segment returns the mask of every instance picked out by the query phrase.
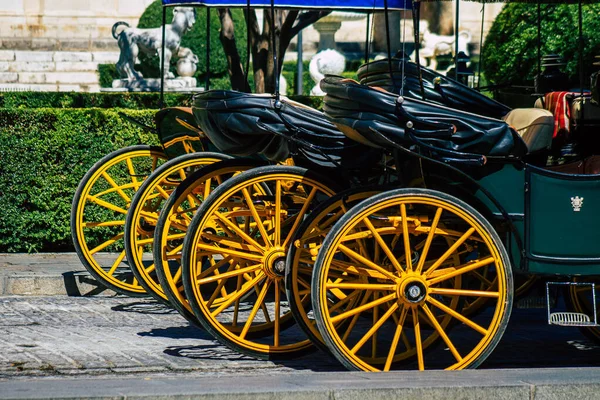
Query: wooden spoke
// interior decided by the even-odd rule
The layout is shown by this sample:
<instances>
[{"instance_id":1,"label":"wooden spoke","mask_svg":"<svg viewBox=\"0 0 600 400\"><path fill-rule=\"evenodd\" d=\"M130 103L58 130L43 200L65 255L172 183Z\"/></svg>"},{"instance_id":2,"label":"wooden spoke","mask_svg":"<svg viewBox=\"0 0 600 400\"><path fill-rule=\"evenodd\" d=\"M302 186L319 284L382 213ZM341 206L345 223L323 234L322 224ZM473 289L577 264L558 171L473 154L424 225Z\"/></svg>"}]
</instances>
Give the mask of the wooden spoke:
<instances>
[{"instance_id":1,"label":"wooden spoke","mask_svg":"<svg viewBox=\"0 0 600 400\"><path fill-rule=\"evenodd\" d=\"M125 225L125 221L107 221L103 222L91 222L83 223L82 226L83 228L87 228L108 227L123 226Z\"/></svg>"},{"instance_id":2,"label":"wooden spoke","mask_svg":"<svg viewBox=\"0 0 600 400\"><path fill-rule=\"evenodd\" d=\"M401 266L396 258L390 249L382 238L377 232L376 228L373 225L368 218L364 218L362 221L372 233L376 241L377 242L399 274L403 274L404 270Z\"/></svg>"},{"instance_id":3,"label":"wooden spoke","mask_svg":"<svg viewBox=\"0 0 600 400\"><path fill-rule=\"evenodd\" d=\"M127 213L127 210L107 202L103 200L93 196L89 196L88 195L87 200L100 206L124 215L128 214Z\"/></svg>"},{"instance_id":4,"label":"wooden spoke","mask_svg":"<svg viewBox=\"0 0 600 400\"><path fill-rule=\"evenodd\" d=\"M393 293L383 297L345 312L337 315L331 318L331 322L335 323L342 320L354 315L361 313L367 310L371 309L395 298L397 294Z\"/></svg>"},{"instance_id":5,"label":"wooden spoke","mask_svg":"<svg viewBox=\"0 0 600 400\"><path fill-rule=\"evenodd\" d=\"M226 280L233 277L255 271L261 268L261 264L256 264L251 266L234 270L234 271L223 273L209 277L198 280L197 284L200 285L207 284L213 282L222 280Z\"/></svg>"},{"instance_id":6,"label":"wooden spoke","mask_svg":"<svg viewBox=\"0 0 600 400\"><path fill-rule=\"evenodd\" d=\"M462 358L458 351L449 338L442 327L437 320L427 305L428 304L423 304L422 308L424 312L440 336L444 341L452 353L455 358L458 362L462 361Z\"/></svg>"},{"instance_id":7,"label":"wooden spoke","mask_svg":"<svg viewBox=\"0 0 600 400\"><path fill-rule=\"evenodd\" d=\"M436 230L443 210L440 206L437 209L432 223L423 249L415 272L421 272L425 263L432 241L435 235Z\"/></svg>"},{"instance_id":8,"label":"wooden spoke","mask_svg":"<svg viewBox=\"0 0 600 400\"><path fill-rule=\"evenodd\" d=\"M126 256L126 252L123 250L119 255L117 258L113 263L107 274L108 275L112 276L125 257Z\"/></svg>"},{"instance_id":9,"label":"wooden spoke","mask_svg":"<svg viewBox=\"0 0 600 400\"><path fill-rule=\"evenodd\" d=\"M221 221L229 228L236 233L243 239L248 243L253 246L257 249L264 254L265 248L247 234L241 229L222 214L215 210L214 215Z\"/></svg>"},{"instance_id":10,"label":"wooden spoke","mask_svg":"<svg viewBox=\"0 0 600 400\"><path fill-rule=\"evenodd\" d=\"M270 285L272 281L267 280L264 284L262 289L254 305L241 333L240 333L239 337L244 339L249 330L259 309L263 303Z\"/></svg>"},{"instance_id":11,"label":"wooden spoke","mask_svg":"<svg viewBox=\"0 0 600 400\"><path fill-rule=\"evenodd\" d=\"M343 299L339 301L333 305L329 308L329 313L331 314L351 301L358 297L361 293L360 291L354 291Z\"/></svg>"},{"instance_id":12,"label":"wooden spoke","mask_svg":"<svg viewBox=\"0 0 600 400\"><path fill-rule=\"evenodd\" d=\"M383 371L389 371L399 342L405 321L408 311L408 307L402 306L401 314L399 318L396 322L397 326L393 337Z\"/></svg>"},{"instance_id":13,"label":"wooden spoke","mask_svg":"<svg viewBox=\"0 0 600 400\"><path fill-rule=\"evenodd\" d=\"M365 334L350 351L354 354L372 337L375 333L390 317L398 308L398 304L394 303L384 314Z\"/></svg>"},{"instance_id":14,"label":"wooden spoke","mask_svg":"<svg viewBox=\"0 0 600 400\"><path fill-rule=\"evenodd\" d=\"M263 257L259 254L255 254L238 251L227 248L214 246L209 244L200 243L196 243L196 247L203 250L210 252L212 254L223 254L229 256L235 257L248 260L254 260L261 261Z\"/></svg>"},{"instance_id":15,"label":"wooden spoke","mask_svg":"<svg viewBox=\"0 0 600 400\"><path fill-rule=\"evenodd\" d=\"M430 293L433 294L443 295L450 296L462 296L481 297L498 298L501 294L498 292L483 291L473 290L457 289L443 288L430 288Z\"/></svg>"},{"instance_id":16,"label":"wooden spoke","mask_svg":"<svg viewBox=\"0 0 600 400\"><path fill-rule=\"evenodd\" d=\"M425 276L429 276L451 255L475 232L475 228L471 227L468 231L459 238L440 258L426 271Z\"/></svg>"},{"instance_id":17,"label":"wooden spoke","mask_svg":"<svg viewBox=\"0 0 600 400\"><path fill-rule=\"evenodd\" d=\"M161 185L157 185L155 189L157 190L163 199L167 200L170 197L170 193L165 190Z\"/></svg>"},{"instance_id":18,"label":"wooden spoke","mask_svg":"<svg viewBox=\"0 0 600 400\"><path fill-rule=\"evenodd\" d=\"M281 192L282 190L281 185L281 181L277 179L276 183L275 198L275 203L274 226L274 245L279 247L281 240L281 231L280 233L281 225L281 206L282 196Z\"/></svg>"},{"instance_id":19,"label":"wooden spoke","mask_svg":"<svg viewBox=\"0 0 600 400\"><path fill-rule=\"evenodd\" d=\"M149 266L144 268L145 273L148 274L149 274L155 271L156 268L154 263L153 263Z\"/></svg>"},{"instance_id":20,"label":"wooden spoke","mask_svg":"<svg viewBox=\"0 0 600 400\"><path fill-rule=\"evenodd\" d=\"M280 295L281 297L279 280L274 280L275 290L275 309L274 332L274 347L278 347L280 343Z\"/></svg>"},{"instance_id":21,"label":"wooden spoke","mask_svg":"<svg viewBox=\"0 0 600 400\"><path fill-rule=\"evenodd\" d=\"M397 289L397 285L393 284L368 284L356 282L357 283L343 283L329 282L325 285L327 289L345 289L362 290L385 291L394 291Z\"/></svg>"},{"instance_id":22,"label":"wooden spoke","mask_svg":"<svg viewBox=\"0 0 600 400\"><path fill-rule=\"evenodd\" d=\"M451 272L436 277L428 281L429 285L434 285L441 282L452 278L456 276L461 275L479 268L481 268L491 264L495 262L494 258L490 256L482 260L474 262L470 262L461 266L454 268L450 268Z\"/></svg>"},{"instance_id":23,"label":"wooden spoke","mask_svg":"<svg viewBox=\"0 0 600 400\"><path fill-rule=\"evenodd\" d=\"M308 209L314 198L317 192L317 188L313 187L306 199L302 207L297 216L294 220L293 224L283 243L282 247L286 248L303 218L303 216L307 213Z\"/></svg>"},{"instance_id":24,"label":"wooden spoke","mask_svg":"<svg viewBox=\"0 0 600 400\"><path fill-rule=\"evenodd\" d=\"M235 301L234 306L234 314L232 324L233 328L237 326L237 324L239 316L239 307L241 299L239 298ZM237 279L236 287L236 291L239 291L242 286L243 278L240 274Z\"/></svg>"},{"instance_id":25,"label":"wooden spoke","mask_svg":"<svg viewBox=\"0 0 600 400\"><path fill-rule=\"evenodd\" d=\"M422 339L420 329L420 322L418 317L418 313L416 308L412 308L411 312L412 312L415 340L417 353L418 365L419 370L424 371L424 357L423 352Z\"/></svg>"},{"instance_id":26,"label":"wooden spoke","mask_svg":"<svg viewBox=\"0 0 600 400\"><path fill-rule=\"evenodd\" d=\"M379 272L387 278L395 281L397 277L385 269L374 263L370 260L362 256L346 246L340 243L339 248L343 253L369 268L373 269Z\"/></svg>"},{"instance_id":27,"label":"wooden spoke","mask_svg":"<svg viewBox=\"0 0 600 400\"><path fill-rule=\"evenodd\" d=\"M103 243L88 252L93 255L102 250L115 243L124 237L124 233L119 233Z\"/></svg>"},{"instance_id":28,"label":"wooden spoke","mask_svg":"<svg viewBox=\"0 0 600 400\"><path fill-rule=\"evenodd\" d=\"M495 281L491 281L484 276L479 273L480 272L475 271L471 271L470 275L468 276L473 276L484 284L489 288L491 288L496 283Z\"/></svg>"},{"instance_id":29,"label":"wooden spoke","mask_svg":"<svg viewBox=\"0 0 600 400\"><path fill-rule=\"evenodd\" d=\"M112 186L123 200L127 203L131 203L131 199L114 180L110 176L106 171L102 171L102 175L107 182Z\"/></svg>"},{"instance_id":30,"label":"wooden spoke","mask_svg":"<svg viewBox=\"0 0 600 400\"><path fill-rule=\"evenodd\" d=\"M408 271L412 271L412 255L411 257L412 252L410 246L410 239L408 231L408 225L406 209L406 206L403 202L400 206L401 212L403 238L405 251L405 260Z\"/></svg>"},{"instance_id":31,"label":"wooden spoke","mask_svg":"<svg viewBox=\"0 0 600 400\"><path fill-rule=\"evenodd\" d=\"M134 185L138 186L141 184L139 184L137 179L135 170L131 158L126 158L126 163L130 177ZM153 157L152 171L156 170L155 169L156 163L159 159L157 157Z\"/></svg>"},{"instance_id":32,"label":"wooden spoke","mask_svg":"<svg viewBox=\"0 0 600 400\"><path fill-rule=\"evenodd\" d=\"M207 303L207 307L211 308L214 302L218 297L220 293L224 297L228 294L223 290L226 280L221 280L213 292ZM229 272L235 270L239 264L235 261L230 263L230 264L226 272ZM244 277L242 275L238 275L238 281ZM237 299L235 303L239 305L239 299ZM219 271L215 271L216 274Z\"/></svg>"},{"instance_id":33,"label":"wooden spoke","mask_svg":"<svg viewBox=\"0 0 600 400\"><path fill-rule=\"evenodd\" d=\"M216 309L211 313L214 318L238 299L242 297L264 278L263 274L259 274L253 279L245 285L242 289L238 291L232 296L225 301Z\"/></svg>"},{"instance_id":34,"label":"wooden spoke","mask_svg":"<svg viewBox=\"0 0 600 400\"><path fill-rule=\"evenodd\" d=\"M250 194L247 188L243 188L242 191L244 197L247 204L247 206L251 213L263 238L264 238L265 244L269 247L273 245L270 240L270 238L266 231L262 220L259 216L257 211L254 205Z\"/></svg>"},{"instance_id":35,"label":"wooden spoke","mask_svg":"<svg viewBox=\"0 0 600 400\"><path fill-rule=\"evenodd\" d=\"M485 336L488 332L486 329L477 324L473 321L453 310L442 303L431 297L427 297L427 301L436 307L457 319L465 324Z\"/></svg>"},{"instance_id":36,"label":"wooden spoke","mask_svg":"<svg viewBox=\"0 0 600 400\"><path fill-rule=\"evenodd\" d=\"M345 343L347 341L349 336L354 328L355 325L358 320L360 313L355 313L352 319L348 325L342 339ZM367 293L361 301L358 307L361 307L365 305L370 297L373 295L373 292L367 292Z\"/></svg>"}]
</instances>

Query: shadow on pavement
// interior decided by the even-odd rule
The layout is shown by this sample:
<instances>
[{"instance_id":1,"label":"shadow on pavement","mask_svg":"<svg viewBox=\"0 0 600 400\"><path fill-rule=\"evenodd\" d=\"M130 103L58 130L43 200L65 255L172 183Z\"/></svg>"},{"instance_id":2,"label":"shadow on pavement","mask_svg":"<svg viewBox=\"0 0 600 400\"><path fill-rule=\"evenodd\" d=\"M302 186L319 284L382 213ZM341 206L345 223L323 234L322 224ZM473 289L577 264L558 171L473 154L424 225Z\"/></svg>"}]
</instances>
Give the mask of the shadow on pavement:
<instances>
[{"instance_id":1,"label":"shadow on pavement","mask_svg":"<svg viewBox=\"0 0 600 400\"><path fill-rule=\"evenodd\" d=\"M157 301L140 301L142 302L137 302L122 304L110 308L114 311L146 314L162 315L169 314L175 314L178 312L164 304Z\"/></svg>"},{"instance_id":2,"label":"shadow on pavement","mask_svg":"<svg viewBox=\"0 0 600 400\"><path fill-rule=\"evenodd\" d=\"M211 345L187 346L171 346L164 350L165 354L176 357L182 357L190 359L202 360L237 361L260 361L259 359L244 355L226 347L216 343ZM296 370L327 371L346 371L335 359L320 351L315 351L301 357L293 359L282 359L270 360L276 364Z\"/></svg>"},{"instance_id":3,"label":"shadow on pavement","mask_svg":"<svg viewBox=\"0 0 600 400\"><path fill-rule=\"evenodd\" d=\"M198 327L191 325L186 326L182 326L163 328L156 328L146 332L139 332L138 335L144 337L162 337L174 339L190 339L213 340L212 336L207 333L202 329Z\"/></svg>"},{"instance_id":4,"label":"shadow on pavement","mask_svg":"<svg viewBox=\"0 0 600 400\"><path fill-rule=\"evenodd\" d=\"M546 309L514 310L506 330L499 344L489 357L479 368L494 368L577 367L596 366L600 365L600 344L587 339L577 327L548 326Z\"/></svg>"},{"instance_id":5,"label":"shadow on pavement","mask_svg":"<svg viewBox=\"0 0 600 400\"><path fill-rule=\"evenodd\" d=\"M202 360L224 360L228 361L253 360L257 360L257 359L244 355L219 344L206 344L208 345L192 346L172 346L165 349L164 353L171 356Z\"/></svg>"}]
</instances>

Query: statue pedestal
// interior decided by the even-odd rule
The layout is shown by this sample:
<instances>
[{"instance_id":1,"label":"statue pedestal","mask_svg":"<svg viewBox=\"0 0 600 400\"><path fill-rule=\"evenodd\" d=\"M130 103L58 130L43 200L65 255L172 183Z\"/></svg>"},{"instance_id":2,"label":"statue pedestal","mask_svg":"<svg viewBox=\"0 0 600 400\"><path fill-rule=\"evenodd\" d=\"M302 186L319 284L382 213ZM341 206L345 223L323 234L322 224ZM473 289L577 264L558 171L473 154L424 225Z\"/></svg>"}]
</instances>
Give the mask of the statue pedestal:
<instances>
[{"instance_id":1,"label":"statue pedestal","mask_svg":"<svg viewBox=\"0 0 600 400\"><path fill-rule=\"evenodd\" d=\"M160 91L161 85L161 78L145 78L132 81L125 79L113 80L112 84L112 88L121 91ZM165 91L200 91L204 89L196 86L197 84L196 78L190 77L179 77L172 79L164 79L164 85Z\"/></svg>"}]
</instances>

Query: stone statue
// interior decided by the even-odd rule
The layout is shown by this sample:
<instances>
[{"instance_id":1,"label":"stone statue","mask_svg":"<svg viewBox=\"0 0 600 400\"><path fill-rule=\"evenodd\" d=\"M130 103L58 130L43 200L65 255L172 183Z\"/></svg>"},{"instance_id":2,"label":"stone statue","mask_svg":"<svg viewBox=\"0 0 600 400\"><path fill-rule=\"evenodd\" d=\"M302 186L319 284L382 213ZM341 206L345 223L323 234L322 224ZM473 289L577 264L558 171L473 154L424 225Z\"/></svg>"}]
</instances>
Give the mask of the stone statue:
<instances>
[{"instance_id":1,"label":"stone statue","mask_svg":"<svg viewBox=\"0 0 600 400\"><path fill-rule=\"evenodd\" d=\"M315 83L315 87L311 88L311 96L324 96L325 94L320 88L319 84L326 75L341 75L345 69L346 60L344 56L336 50L329 49L317 53L312 59L309 65L309 71L311 77Z\"/></svg>"},{"instance_id":2,"label":"stone statue","mask_svg":"<svg viewBox=\"0 0 600 400\"><path fill-rule=\"evenodd\" d=\"M122 78L126 78L129 82L143 79L142 74L135 70L134 65L140 51L152 55L157 55L162 58L161 50L162 44L162 28L144 29L132 28L125 22L120 21L114 24L112 30L112 35L118 42L121 51L119 59L116 66ZM160 61L164 66L165 78L174 78L173 74L169 71L170 61L172 56L177 56L180 50L180 43L183 36L186 33L192 28L196 20L196 15L194 7L175 7L173 10L173 19L171 24L166 25L165 34L165 59ZM120 26L126 27L118 32Z\"/></svg>"},{"instance_id":3,"label":"stone statue","mask_svg":"<svg viewBox=\"0 0 600 400\"><path fill-rule=\"evenodd\" d=\"M198 57L188 48L184 47L180 47L177 56L178 59L176 68L177 74L181 77L193 77L197 69L197 65L199 61Z\"/></svg>"},{"instance_id":4,"label":"stone statue","mask_svg":"<svg viewBox=\"0 0 600 400\"><path fill-rule=\"evenodd\" d=\"M422 38L421 45L419 52L422 64L432 69L437 70L437 56L450 55L454 56L455 45L454 44L456 38L452 35L445 36L432 33L429 29L427 21L420 21L420 34ZM460 31L458 37L458 51L469 55L468 46L472 38L470 33L466 31Z\"/></svg>"}]
</instances>

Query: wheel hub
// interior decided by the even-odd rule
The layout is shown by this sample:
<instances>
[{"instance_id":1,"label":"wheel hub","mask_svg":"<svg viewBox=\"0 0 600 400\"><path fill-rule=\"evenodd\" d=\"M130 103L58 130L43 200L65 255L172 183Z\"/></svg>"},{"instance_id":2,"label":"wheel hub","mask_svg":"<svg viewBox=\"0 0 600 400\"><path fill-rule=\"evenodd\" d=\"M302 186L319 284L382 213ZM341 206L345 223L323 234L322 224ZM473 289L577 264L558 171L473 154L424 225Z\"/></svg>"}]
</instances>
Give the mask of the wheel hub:
<instances>
[{"instance_id":1,"label":"wheel hub","mask_svg":"<svg viewBox=\"0 0 600 400\"><path fill-rule=\"evenodd\" d=\"M270 250L265 254L263 261L263 268L265 273L272 279L280 279L284 277L285 273L286 258L286 254L283 248L278 247Z\"/></svg>"},{"instance_id":2,"label":"wheel hub","mask_svg":"<svg viewBox=\"0 0 600 400\"><path fill-rule=\"evenodd\" d=\"M397 291L398 300L403 303L413 305L420 304L424 302L428 292L428 286L422 275L418 274L410 275L401 280L398 284Z\"/></svg>"}]
</instances>

